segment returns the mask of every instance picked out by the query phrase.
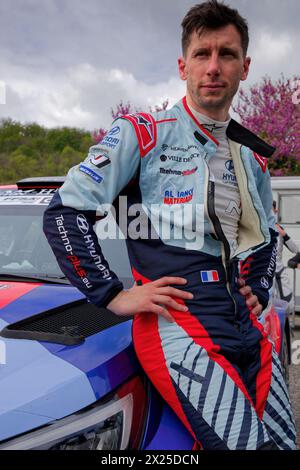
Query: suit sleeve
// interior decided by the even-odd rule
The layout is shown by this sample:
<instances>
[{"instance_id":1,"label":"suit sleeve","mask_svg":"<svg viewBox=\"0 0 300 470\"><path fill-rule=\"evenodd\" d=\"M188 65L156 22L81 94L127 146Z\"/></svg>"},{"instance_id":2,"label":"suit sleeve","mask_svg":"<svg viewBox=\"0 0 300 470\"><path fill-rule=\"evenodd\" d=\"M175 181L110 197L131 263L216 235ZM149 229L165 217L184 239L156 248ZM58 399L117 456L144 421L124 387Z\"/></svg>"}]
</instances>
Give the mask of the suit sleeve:
<instances>
[{"instance_id":1,"label":"suit sleeve","mask_svg":"<svg viewBox=\"0 0 300 470\"><path fill-rule=\"evenodd\" d=\"M293 239L292 240L288 234L287 234L283 237L284 243L284 245L288 248L290 252L296 254L299 252L299 248Z\"/></svg>"},{"instance_id":2,"label":"suit sleeve","mask_svg":"<svg viewBox=\"0 0 300 470\"><path fill-rule=\"evenodd\" d=\"M103 218L109 211L113 202L122 190L136 175L140 162L140 158L136 136L130 123L122 119L118 119L106 137L98 144L90 148L86 161L70 169L65 182L55 195L44 215L44 232L62 270L71 283L76 287L93 303L98 306L106 306L124 288L116 273L112 272L107 261L104 257L93 226L99 218Z\"/></svg>"},{"instance_id":3,"label":"suit sleeve","mask_svg":"<svg viewBox=\"0 0 300 470\"><path fill-rule=\"evenodd\" d=\"M270 237L269 242L260 249L249 256L245 261L241 263L241 273L243 278L252 289L252 291L257 297L264 310L267 307L271 294L273 282L276 270L277 242L278 233L275 228L275 219L272 208L272 202L273 200L271 186L271 180L267 168L264 173L257 164L256 173L257 188L268 222Z\"/></svg>"}]
</instances>

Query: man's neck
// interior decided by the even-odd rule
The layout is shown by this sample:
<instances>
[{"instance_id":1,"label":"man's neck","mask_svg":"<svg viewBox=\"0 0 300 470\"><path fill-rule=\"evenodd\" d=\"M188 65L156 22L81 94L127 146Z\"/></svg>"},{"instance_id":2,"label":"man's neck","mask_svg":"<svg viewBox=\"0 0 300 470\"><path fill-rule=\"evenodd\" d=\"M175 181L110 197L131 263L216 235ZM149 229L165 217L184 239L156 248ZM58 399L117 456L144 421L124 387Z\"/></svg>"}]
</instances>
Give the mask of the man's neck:
<instances>
[{"instance_id":1,"label":"man's neck","mask_svg":"<svg viewBox=\"0 0 300 470\"><path fill-rule=\"evenodd\" d=\"M186 97L186 98L188 106L193 110L209 118L217 121L222 122L228 121L229 118L230 120L229 109L207 111L207 109L200 108L200 107L196 105L190 97L188 93Z\"/></svg>"}]
</instances>

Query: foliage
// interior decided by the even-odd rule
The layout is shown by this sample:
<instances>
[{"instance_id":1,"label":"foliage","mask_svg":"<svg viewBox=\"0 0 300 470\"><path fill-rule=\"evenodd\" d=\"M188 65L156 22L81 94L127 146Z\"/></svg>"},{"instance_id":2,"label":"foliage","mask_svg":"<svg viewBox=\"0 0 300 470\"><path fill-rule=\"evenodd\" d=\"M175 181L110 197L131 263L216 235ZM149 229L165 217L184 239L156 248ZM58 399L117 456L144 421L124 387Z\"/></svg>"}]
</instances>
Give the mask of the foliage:
<instances>
[{"instance_id":1,"label":"foliage","mask_svg":"<svg viewBox=\"0 0 300 470\"><path fill-rule=\"evenodd\" d=\"M65 127L48 129L36 123L23 124L9 119L5 119L0 122L0 184L14 183L19 179L36 176L57 176L64 175L68 172L69 168L79 163L85 159L89 147L95 143L103 139L107 132L103 127L91 133L85 130ZM114 120L122 115L141 111L135 108L129 103L125 104L121 101L116 108L111 110L112 119ZM160 106L155 106L155 111L162 111L169 105L167 100Z\"/></svg>"},{"instance_id":2,"label":"foliage","mask_svg":"<svg viewBox=\"0 0 300 470\"><path fill-rule=\"evenodd\" d=\"M35 123L23 124L13 121L10 119L1 120L0 127L0 183L13 183L22 178L36 176L56 176L66 174L69 168L77 164L85 158L87 150L93 143L93 138L89 132L81 129L63 127L61 128L47 129Z\"/></svg>"},{"instance_id":3,"label":"foliage","mask_svg":"<svg viewBox=\"0 0 300 470\"><path fill-rule=\"evenodd\" d=\"M294 100L300 89L300 77L295 77L292 79L285 79L283 76L273 83L269 77L264 77L261 83L252 87L248 93L242 90L240 91L238 104L233 110L238 113L241 119L241 123L274 147L276 147L276 151L270 159L269 166L271 174L275 176L290 175L300 175L300 113L299 100Z\"/></svg>"}]
</instances>

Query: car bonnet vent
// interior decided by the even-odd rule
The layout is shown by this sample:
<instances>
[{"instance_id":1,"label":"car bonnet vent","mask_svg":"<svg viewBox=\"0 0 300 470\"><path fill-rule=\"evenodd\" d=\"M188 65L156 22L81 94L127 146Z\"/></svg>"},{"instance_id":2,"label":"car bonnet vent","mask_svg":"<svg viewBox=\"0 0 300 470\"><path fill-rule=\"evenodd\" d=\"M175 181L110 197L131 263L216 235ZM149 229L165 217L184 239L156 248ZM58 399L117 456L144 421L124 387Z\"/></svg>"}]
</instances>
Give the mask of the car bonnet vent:
<instances>
[{"instance_id":1,"label":"car bonnet vent","mask_svg":"<svg viewBox=\"0 0 300 470\"><path fill-rule=\"evenodd\" d=\"M119 317L107 309L97 307L83 300L77 301L67 305L41 313L7 326L0 332L0 336L7 338L22 339L52 342L70 346L82 343L86 338L128 320L132 317Z\"/></svg>"}]
</instances>

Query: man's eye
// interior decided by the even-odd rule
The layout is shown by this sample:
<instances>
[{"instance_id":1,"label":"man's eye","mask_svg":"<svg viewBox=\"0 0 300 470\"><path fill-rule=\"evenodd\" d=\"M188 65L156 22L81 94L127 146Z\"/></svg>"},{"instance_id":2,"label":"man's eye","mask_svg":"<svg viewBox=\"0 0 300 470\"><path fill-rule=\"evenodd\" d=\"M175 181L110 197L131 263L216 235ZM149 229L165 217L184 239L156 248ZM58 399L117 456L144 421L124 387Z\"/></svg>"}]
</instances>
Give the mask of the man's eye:
<instances>
[{"instance_id":1,"label":"man's eye","mask_svg":"<svg viewBox=\"0 0 300 470\"><path fill-rule=\"evenodd\" d=\"M233 52L227 51L223 51L225 52L221 53L221 56L226 57L235 57L235 54Z\"/></svg>"}]
</instances>

